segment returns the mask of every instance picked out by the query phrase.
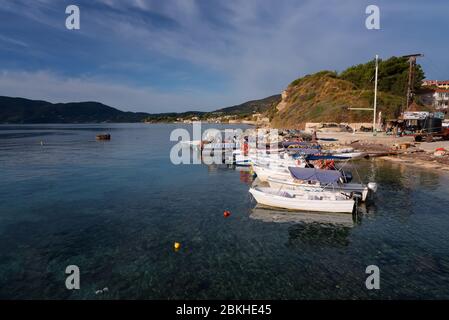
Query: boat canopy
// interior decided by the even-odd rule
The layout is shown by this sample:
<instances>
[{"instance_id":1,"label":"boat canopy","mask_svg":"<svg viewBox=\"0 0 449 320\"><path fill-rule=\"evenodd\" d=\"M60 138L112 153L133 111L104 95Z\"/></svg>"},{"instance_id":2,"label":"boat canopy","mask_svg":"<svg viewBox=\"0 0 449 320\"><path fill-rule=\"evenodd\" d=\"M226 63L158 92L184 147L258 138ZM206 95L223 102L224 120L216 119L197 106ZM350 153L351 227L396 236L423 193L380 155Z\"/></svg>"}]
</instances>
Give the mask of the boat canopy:
<instances>
[{"instance_id":1,"label":"boat canopy","mask_svg":"<svg viewBox=\"0 0 449 320\"><path fill-rule=\"evenodd\" d=\"M308 160L314 161L315 160L345 160L352 159L349 157L340 156L326 155L309 155L305 158Z\"/></svg>"},{"instance_id":2,"label":"boat canopy","mask_svg":"<svg viewBox=\"0 0 449 320\"><path fill-rule=\"evenodd\" d=\"M337 170L324 170L312 168L287 167L289 170L293 178L300 180L314 181L318 181L322 183L330 183L337 182L341 177L341 172Z\"/></svg>"}]
</instances>

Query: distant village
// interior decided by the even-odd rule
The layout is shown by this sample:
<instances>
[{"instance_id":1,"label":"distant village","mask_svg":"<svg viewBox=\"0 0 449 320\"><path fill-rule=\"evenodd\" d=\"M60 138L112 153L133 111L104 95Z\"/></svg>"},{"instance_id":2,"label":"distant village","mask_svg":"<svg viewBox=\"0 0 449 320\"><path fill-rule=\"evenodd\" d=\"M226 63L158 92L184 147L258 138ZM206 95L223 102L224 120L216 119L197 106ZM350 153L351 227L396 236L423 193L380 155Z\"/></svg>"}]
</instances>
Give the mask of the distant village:
<instances>
[{"instance_id":1,"label":"distant village","mask_svg":"<svg viewBox=\"0 0 449 320\"><path fill-rule=\"evenodd\" d=\"M260 125L269 125L270 121L268 117L260 113L255 113L251 115L244 115L246 116L238 115L228 115L216 113L208 114L208 116L193 116L186 119L177 117L175 123L191 123L195 121L202 121L210 123L221 123L238 124L243 123L241 124Z\"/></svg>"},{"instance_id":2,"label":"distant village","mask_svg":"<svg viewBox=\"0 0 449 320\"><path fill-rule=\"evenodd\" d=\"M431 106L437 111L444 112L446 115L448 110L449 104L449 80L442 80L444 81L436 80L423 80L421 92L417 95L423 104Z\"/></svg>"}]
</instances>

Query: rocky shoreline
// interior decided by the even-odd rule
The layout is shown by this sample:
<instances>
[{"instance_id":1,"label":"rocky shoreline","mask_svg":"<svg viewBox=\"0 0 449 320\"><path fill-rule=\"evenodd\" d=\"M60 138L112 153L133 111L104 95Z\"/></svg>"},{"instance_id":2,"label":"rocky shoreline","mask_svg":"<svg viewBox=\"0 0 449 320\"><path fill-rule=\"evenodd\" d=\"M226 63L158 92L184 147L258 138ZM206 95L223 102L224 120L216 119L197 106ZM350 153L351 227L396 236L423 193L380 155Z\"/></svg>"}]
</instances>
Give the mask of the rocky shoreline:
<instances>
[{"instance_id":1,"label":"rocky shoreline","mask_svg":"<svg viewBox=\"0 0 449 320\"><path fill-rule=\"evenodd\" d=\"M321 139L321 143L326 146L335 148L340 147L352 147L357 150L368 153L370 157L379 157L384 160L392 161L406 165L411 165L418 166L423 168L440 170L449 174L449 141L440 140L432 142L415 142L413 138L408 136L400 137L387 136L384 134L379 134L375 136L371 133L360 133L356 134L339 132L337 133L318 133L318 138Z\"/></svg>"}]
</instances>

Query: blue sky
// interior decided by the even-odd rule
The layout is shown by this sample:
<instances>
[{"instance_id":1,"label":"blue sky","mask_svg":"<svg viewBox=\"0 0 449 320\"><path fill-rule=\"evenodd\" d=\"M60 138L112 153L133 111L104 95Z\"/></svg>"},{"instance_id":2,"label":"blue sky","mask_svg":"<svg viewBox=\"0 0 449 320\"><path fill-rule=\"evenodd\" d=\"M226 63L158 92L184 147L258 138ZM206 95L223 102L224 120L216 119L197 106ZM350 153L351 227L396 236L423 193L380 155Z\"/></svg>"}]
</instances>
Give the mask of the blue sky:
<instances>
[{"instance_id":1,"label":"blue sky","mask_svg":"<svg viewBox=\"0 0 449 320\"><path fill-rule=\"evenodd\" d=\"M279 93L295 78L324 69L340 71L349 66L372 59L376 53L384 58L417 52L426 54L420 61L428 78L449 79L449 64L447 58L449 43L445 35L449 29L449 2L443 1L285 0L103 0L91 1L33 0L0 0L0 95L15 96L59 102L96 100L123 110L154 112L197 110L211 110ZM370 4L379 5L381 14L381 30L366 30L365 25L365 7ZM71 4L79 5L81 13L81 30L67 30L65 26L65 7Z\"/></svg>"}]
</instances>

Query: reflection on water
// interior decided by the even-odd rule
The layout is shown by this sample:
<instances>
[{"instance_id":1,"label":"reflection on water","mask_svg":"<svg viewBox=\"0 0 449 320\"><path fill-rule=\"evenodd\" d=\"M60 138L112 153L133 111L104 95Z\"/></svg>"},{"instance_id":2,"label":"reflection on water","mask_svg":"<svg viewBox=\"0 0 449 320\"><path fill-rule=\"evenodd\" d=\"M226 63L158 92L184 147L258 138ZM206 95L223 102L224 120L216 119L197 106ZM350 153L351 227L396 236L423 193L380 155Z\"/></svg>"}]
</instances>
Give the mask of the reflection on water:
<instances>
[{"instance_id":1,"label":"reflection on water","mask_svg":"<svg viewBox=\"0 0 449 320\"><path fill-rule=\"evenodd\" d=\"M292 211L282 210L264 207L264 206L257 205L251 212L250 218L260 220L266 222L283 223L287 223L291 224L287 231L289 236L288 247L294 247L299 243L314 246L346 246L348 243L348 237L352 228L357 224L357 214L331 213L320 213Z\"/></svg>"},{"instance_id":2,"label":"reflection on water","mask_svg":"<svg viewBox=\"0 0 449 320\"><path fill-rule=\"evenodd\" d=\"M251 210L250 218L260 220L266 222L289 223L317 223L339 225L350 227L353 227L356 219L355 215L342 213L318 213L308 212L290 211L270 208L259 205L255 205L257 206Z\"/></svg>"}]
</instances>

